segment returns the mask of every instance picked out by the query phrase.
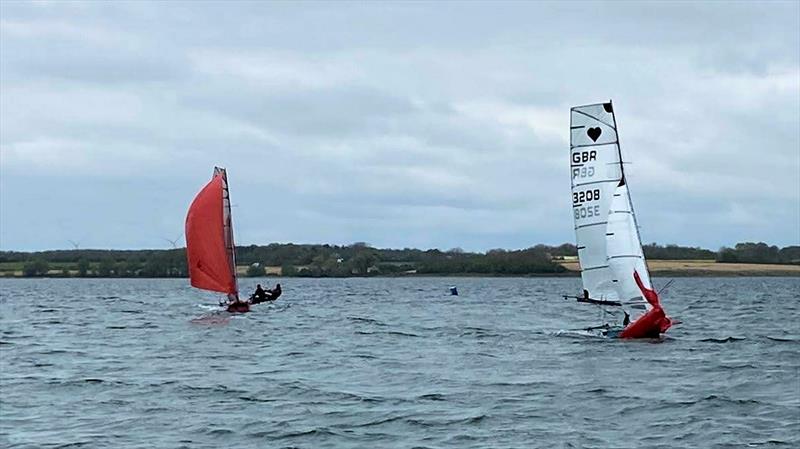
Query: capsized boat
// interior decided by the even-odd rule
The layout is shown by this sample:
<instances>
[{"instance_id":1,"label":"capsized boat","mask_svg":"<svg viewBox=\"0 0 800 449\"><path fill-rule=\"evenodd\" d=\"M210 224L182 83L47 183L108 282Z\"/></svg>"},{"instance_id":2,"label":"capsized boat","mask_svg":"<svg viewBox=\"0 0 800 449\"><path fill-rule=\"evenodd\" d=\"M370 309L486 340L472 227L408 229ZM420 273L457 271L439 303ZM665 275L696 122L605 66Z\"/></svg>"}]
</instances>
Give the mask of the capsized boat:
<instances>
[{"instance_id":1,"label":"capsized boat","mask_svg":"<svg viewBox=\"0 0 800 449\"><path fill-rule=\"evenodd\" d=\"M227 294L227 311L234 313L244 313L249 311L249 303L239 300L238 291L230 198L226 170L215 166L211 181L198 193L189 208L186 219L185 230L187 250L188 269L191 285L196 288Z\"/></svg>"},{"instance_id":2,"label":"capsized boat","mask_svg":"<svg viewBox=\"0 0 800 449\"><path fill-rule=\"evenodd\" d=\"M610 102L572 107L570 121L570 158L573 218L584 293L573 297L582 303L595 304L619 319L622 327L608 323L598 327L605 335L623 338L656 338L673 324L666 315L651 282L648 267L643 253L639 231L631 198L618 138L617 126L613 106Z\"/></svg>"}]
</instances>

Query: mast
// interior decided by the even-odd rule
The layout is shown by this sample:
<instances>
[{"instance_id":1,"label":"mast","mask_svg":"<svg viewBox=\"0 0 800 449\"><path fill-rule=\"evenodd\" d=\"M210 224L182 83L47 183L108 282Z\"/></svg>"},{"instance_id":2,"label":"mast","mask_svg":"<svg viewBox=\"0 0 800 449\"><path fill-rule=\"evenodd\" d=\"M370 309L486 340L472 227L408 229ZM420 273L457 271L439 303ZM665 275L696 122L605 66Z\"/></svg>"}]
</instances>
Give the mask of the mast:
<instances>
[{"instance_id":1,"label":"mast","mask_svg":"<svg viewBox=\"0 0 800 449\"><path fill-rule=\"evenodd\" d=\"M236 269L235 246L233 235L232 217L229 186L227 176L227 171L223 168L215 167L215 174L219 174L222 176L223 224L225 246L230 268L230 273L233 279L234 293L238 298L238 281Z\"/></svg>"},{"instance_id":2,"label":"mast","mask_svg":"<svg viewBox=\"0 0 800 449\"><path fill-rule=\"evenodd\" d=\"M634 224L635 233L640 247L642 250L642 259L644 262L645 268L647 271L647 278L650 279L650 272L646 257L644 255L642 242L639 230L639 227L630 192L630 188L627 181L624 170L624 163L621 151L621 147L615 114L615 111L613 107L613 102L610 98L608 104L610 108L614 127L617 134L617 148L618 152L620 169L622 178L621 183L625 184L629 193L627 198Z\"/></svg>"}]
</instances>

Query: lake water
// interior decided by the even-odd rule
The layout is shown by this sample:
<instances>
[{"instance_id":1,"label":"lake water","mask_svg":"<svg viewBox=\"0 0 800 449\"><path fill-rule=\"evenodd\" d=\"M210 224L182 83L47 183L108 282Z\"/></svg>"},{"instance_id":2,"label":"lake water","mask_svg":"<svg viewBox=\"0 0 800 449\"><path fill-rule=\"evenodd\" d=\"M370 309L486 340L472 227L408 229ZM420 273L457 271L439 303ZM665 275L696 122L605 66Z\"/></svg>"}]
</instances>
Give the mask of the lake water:
<instances>
[{"instance_id":1,"label":"lake water","mask_svg":"<svg viewBox=\"0 0 800 449\"><path fill-rule=\"evenodd\" d=\"M563 331L601 323L597 307L560 299L560 294L579 292L578 278L375 278L371 279L283 279L284 295L277 303L257 305L252 313L233 317L212 310L218 297L188 288L188 280L0 280L0 446L15 448L81 447L94 448L423 448L551 448L800 447L800 278L678 278L662 300L668 313L684 322L660 341L621 341L582 337ZM462 296L447 297L449 285L457 285ZM241 288L251 290L256 281L245 278Z\"/></svg>"}]
</instances>

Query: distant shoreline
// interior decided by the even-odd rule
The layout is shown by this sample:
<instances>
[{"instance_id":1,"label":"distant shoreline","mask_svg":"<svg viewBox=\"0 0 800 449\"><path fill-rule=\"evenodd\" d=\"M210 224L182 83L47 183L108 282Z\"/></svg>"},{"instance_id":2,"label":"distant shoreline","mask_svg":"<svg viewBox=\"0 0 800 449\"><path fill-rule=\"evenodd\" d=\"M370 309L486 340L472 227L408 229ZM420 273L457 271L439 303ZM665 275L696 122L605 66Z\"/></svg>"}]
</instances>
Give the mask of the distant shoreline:
<instances>
[{"instance_id":1,"label":"distant shoreline","mask_svg":"<svg viewBox=\"0 0 800 449\"><path fill-rule=\"evenodd\" d=\"M800 265L764 264L742 263L730 263L716 262L712 260L648 260L647 263L652 276L667 277L757 277L761 276L772 277L800 277ZM579 273L578 261L562 261L561 265L572 273Z\"/></svg>"},{"instance_id":2,"label":"distant shoreline","mask_svg":"<svg viewBox=\"0 0 800 449\"><path fill-rule=\"evenodd\" d=\"M648 266L653 277L800 277L800 265L736 263L722 263L711 260L648 260ZM356 278L418 278L441 277L466 278L576 278L580 276L579 265L577 261L557 261L567 271L556 273L501 274L497 273L392 273L345 276L282 276L276 273L263 276L252 277L252 279L263 278L333 279ZM8 271L0 279L142 279L189 279L184 276L158 277L104 276L92 276L80 277L73 273L66 277L60 270L52 270L43 276L23 276L21 272L14 272L12 276ZM247 266L237 266L240 279L249 279L246 275Z\"/></svg>"}]
</instances>

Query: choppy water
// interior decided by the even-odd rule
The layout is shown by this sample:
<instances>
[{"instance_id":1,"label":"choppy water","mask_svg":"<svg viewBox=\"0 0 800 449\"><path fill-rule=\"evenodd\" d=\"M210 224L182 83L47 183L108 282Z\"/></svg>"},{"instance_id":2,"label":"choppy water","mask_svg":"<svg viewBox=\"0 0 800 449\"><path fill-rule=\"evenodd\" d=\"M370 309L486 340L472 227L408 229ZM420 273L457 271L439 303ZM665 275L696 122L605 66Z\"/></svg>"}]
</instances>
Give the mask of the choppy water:
<instances>
[{"instance_id":1,"label":"choppy water","mask_svg":"<svg viewBox=\"0 0 800 449\"><path fill-rule=\"evenodd\" d=\"M600 340L567 336L558 331L599 323L596 308L561 300L559 294L578 292L578 279L481 279L416 278L412 279L283 280L284 295L276 304L258 305L253 313L232 318L207 311L217 298L188 288L186 280L0 280L0 447L170 448L264 447L349 448L703 447L800 446L800 278L678 279L664 300L668 313L684 321L662 342ZM445 296L450 284L458 285L461 297Z\"/></svg>"}]
</instances>

